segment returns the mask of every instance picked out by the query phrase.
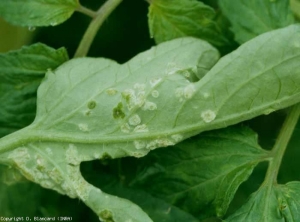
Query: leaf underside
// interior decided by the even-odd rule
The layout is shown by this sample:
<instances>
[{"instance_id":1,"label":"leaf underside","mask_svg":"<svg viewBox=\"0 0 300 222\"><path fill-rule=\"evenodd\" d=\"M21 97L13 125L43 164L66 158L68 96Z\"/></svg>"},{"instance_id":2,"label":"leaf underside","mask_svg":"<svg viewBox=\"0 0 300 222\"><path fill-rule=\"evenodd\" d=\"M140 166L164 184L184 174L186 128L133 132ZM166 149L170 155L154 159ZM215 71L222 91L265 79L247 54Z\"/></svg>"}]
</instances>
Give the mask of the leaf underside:
<instances>
[{"instance_id":1,"label":"leaf underside","mask_svg":"<svg viewBox=\"0 0 300 222\"><path fill-rule=\"evenodd\" d=\"M142 157L155 148L170 146L202 131L224 127L300 102L300 81L299 68L300 27L296 25L264 34L248 42L232 53L224 57L210 70L218 59L218 52L206 42L192 38L183 38L164 43L138 55L127 63L120 65L113 61L101 58L97 59L88 58L74 59L64 64L54 71L49 71L38 90L38 103L36 120L28 127L1 139L0 152L0 162L16 167L30 180L71 197L78 197L91 208L104 221L124 221L129 220L146 222L151 220L141 209L129 201L106 194L86 182L80 174L79 165L81 161L129 156ZM204 75L202 79L196 80Z\"/></svg>"}]
</instances>

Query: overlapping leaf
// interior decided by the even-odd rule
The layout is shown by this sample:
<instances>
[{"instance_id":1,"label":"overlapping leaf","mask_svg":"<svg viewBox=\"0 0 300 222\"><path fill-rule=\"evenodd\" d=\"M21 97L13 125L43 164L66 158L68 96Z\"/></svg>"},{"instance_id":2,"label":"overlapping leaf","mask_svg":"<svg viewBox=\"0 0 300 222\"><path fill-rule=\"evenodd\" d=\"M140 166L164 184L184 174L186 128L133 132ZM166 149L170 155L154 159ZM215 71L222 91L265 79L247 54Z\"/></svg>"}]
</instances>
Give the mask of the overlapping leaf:
<instances>
[{"instance_id":1,"label":"overlapping leaf","mask_svg":"<svg viewBox=\"0 0 300 222\"><path fill-rule=\"evenodd\" d=\"M188 36L198 37L199 38L207 41L216 46L221 46L227 44L229 42L223 34L221 29L215 21L214 22L215 14L214 9L206 5L201 2L194 0L152 0L149 9L149 27L151 36L153 36L156 42L159 43L181 37Z\"/></svg>"},{"instance_id":2,"label":"overlapping leaf","mask_svg":"<svg viewBox=\"0 0 300 222\"><path fill-rule=\"evenodd\" d=\"M249 222L256 221L271 222L284 221L295 222L300 220L299 211L300 204L299 200L300 196L300 182L290 182L285 185L263 186L256 192L252 195L248 202L240 209L226 220L224 221L231 222L237 222L242 221Z\"/></svg>"},{"instance_id":3,"label":"overlapping leaf","mask_svg":"<svg viewBox=\"0 0 300 222\"><path fill-rule=\"evenodd\" d=\"M146 158L142 159L140 168L138 174L132 182L132 186L139 187L144 189L154 195L160 197L168 202L177 206L200 217L206 217L210 214L218 215L219 217L224 215L239 185L248 178L256 164L267 157L267 152L260 148L257 142L257 137L254 132L245 127L234 127L202 134L190 140L184 141L171 149L162 149L149 154Z\"/></svg>"},{"instance_id":4,"label":"overlapping leaf","mask_svg":"<svg viewBox=\"0 0 300 222\"><path fill-rule=\"evenodd\" d=\"M2 0L0 3L0 16L9 22L16 25L27 26L31 27L40 26L47 26L51 25L53 26L61 23L68 19L79 5L79 1L77 0L23 0Z\"/></svg>"},{"instance_id":5,"label":"overlapping leaf","mask_svg":"<svg viewBox=\"0 0 300 222\"><path fill-rule=\"evenodd\" d=\"M1 80L0 85L0 137L22 128L30 124L34 119L36 111L36 91L47 69L54 69L69 59L66 50L63 48L56 50L45 45L41 44L34 44L36 45L26 46L19 50L6 53L0 54L0 70L1 68L0 76Z\"/></svg>"},{"instance_id":6,"label":"overlapping leaf","mask_svg":"<svg viewBox=\"0 0 300 222\"><path fill-rule=\"evenodd\" d=\"M134 171L135 167L131 168L128 166L125 159L121 160L106 160L107 165L104 168L102 164L97 166L97 170L95 171L92 169L95 167L90 168L94 164L87 164L88 168L83 167L83 174L85 178L97 187L101 187L103 191L117 196L131 200L134 203L140 206L149 216L153 221L170 222L183 222L181 221L199 222L199 220L194 217L181 209L180 209L175 206L168 203L163 200L152 195L142 190L136 188L132 188L128 187L125 181L126 176L122 174L121 178L119 173L118 176L112 172L113 164L111 163L122 162L126 168L123 166L121 171L124 173L123 169L124 170ZM126 159L131 163L135 159L130 158ZM134 166L135 164L131 165Z\"/></svg>"},{"instance_id":7,"label":"overlapping leaf","mask_svg":"<svg viewBox=\"0 0 300 222\"><path fill-rule=\"evenodd\" d=\"M243 0L235 1L233 5L232 0L220 0L219 3L221 7L223 13L227 16L230 21L232 25L232 31L234 32L236 41L240 43L243 43L263 33L276 29L288 26L294 22L293 16L289 7L289 0L282 0L278 1L274 0L263 1L259 0Z\"/></svg>"},{"instance_id":8,"label":"overlapping leaf","mask_svg":"<svg viewBox=\"0 0 300 222\"><path fill-rule=\"evenodd\" d=\"M119 185L115 185L113 186L107 187L106 192L109 192L117 196L128 199L137 204L146 212L153 221L170 222L180 222L184 221L195 222L200 222L196 218L184 211L179 208L168 203L163 200L153 196L146 192L141 190L126 188Z\"/></svg>"},{"instance_id":9,"label":"overlapping leaf","mask_svg":"<svg viewBox=\"0 0 300 222\"><path fill-rule=\"evenodd\" d=\"M300 17L300 1L298 0L290 0L290 6L292 11L299 20Z\"/></svg>"},{"instance_id":10,"label":"overlapping leaf","mask_svg":"<svg viewBox=\"0 0 300 222\"><path fill-rule=\"evenodd\" d=\"M81 161L103 158L115 158L127 156L142 157L154 148L173 145L188 137L210 129L223 127L300 102L300 82L299 67L300 27L296 25L262 35L250 41L231 54L223 58L198 82L194 82L197 76L203 75L218 59L218 52L205 42L192 38L177 39L160 45L137 56L122 66L108 59L81 58L72 60L59 67L55 72L49 71L38 91L38 107L36 119L32 125L0 140L0 161L15 166L29 179L42 185L73 197L78 197L96 212L103 221L122 221L127 220L147 222L151 220L140 208L128 201L104 193L87 183L80 174L79 165Z\"/></svg>"}]
</instances>

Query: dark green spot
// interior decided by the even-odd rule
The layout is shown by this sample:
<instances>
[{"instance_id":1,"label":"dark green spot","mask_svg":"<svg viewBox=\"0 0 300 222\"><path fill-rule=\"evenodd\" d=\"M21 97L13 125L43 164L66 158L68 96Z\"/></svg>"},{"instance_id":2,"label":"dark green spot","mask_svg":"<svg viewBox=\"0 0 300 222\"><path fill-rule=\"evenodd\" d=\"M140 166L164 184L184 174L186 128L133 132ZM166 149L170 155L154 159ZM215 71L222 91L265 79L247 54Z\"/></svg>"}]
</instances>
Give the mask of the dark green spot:
<instances>
[{"instance_id":1,"label":"dark green spot","mask_svg":"<svg viewBox=\"0 0 300 222\"><path fill-rule=\"evenodd\" d=\"M39 165L36 166L37 170L38 170L42 172L46 171L45 170L45 166Z\"/></svg>"},{"instance_id":2,"label":"dark green spot","mask_svg":"<svg viewBox=\"0 0 300 222\"><path fill-rule=\"evenodd\" d=\"M114 222L113 216L111 211L107 210L104 210L100 212L99 217L105 222Z\"/></svg>"},{"instance_id":3,"label":"dark green spot","mask_svg":"<svg viewBox=\"0 0 300 222\"><path fill-rule=\"evenodd\" d=\"M104 153L101 158L101 159L105 160L112 159L112 158L108 153Z\"/></svg>"},{"instance_id":4,"label":"dark green spot","mask_svg":"<svg viewBox=\"0 0 300 222\"><path fill-rule=\"evenodd\" d=\"M90 101L87 106L88 106L89 109L94 109L96 106L96 102L94 101Z\"/></svg>"},{"instance_id":5,"label":"dark green spot","mask_svg":"<svg viewBox=\"0 0 300 222\"><path fill-rule=\"evenodd\" d=\"M128 103L129 103L131 99L131 95L127 93L122 93L122 96L124 100Z\"/></svg>"},{"instance_id":6,"label":"dark green spot","mask_svg":"<svg viewBox=\"0 0 300 222\"><path fill-rule=\"evenodd\" d=\"M122 120L125 116L125 114L122 109L123 109L123 104L120 102L113 110L113 116L115 119L122 118Z\"/></svg>"}]
</instances>

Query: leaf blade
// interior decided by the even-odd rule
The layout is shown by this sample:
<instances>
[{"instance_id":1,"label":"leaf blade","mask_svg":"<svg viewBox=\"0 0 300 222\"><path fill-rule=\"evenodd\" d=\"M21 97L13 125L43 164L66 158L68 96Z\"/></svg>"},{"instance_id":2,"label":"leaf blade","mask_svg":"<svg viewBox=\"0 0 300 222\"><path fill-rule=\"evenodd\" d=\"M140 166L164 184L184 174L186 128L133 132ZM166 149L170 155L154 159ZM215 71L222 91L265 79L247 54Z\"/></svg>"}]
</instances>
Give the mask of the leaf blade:
<instances>
[{"instance_id":1,"label":"leaf blade","mask_svg":"<svg viewBox=\"0 0 300 222\"><path fill-rule=\"evenodd\" d=\"M288 221L295 222L299 220L299 213L298 211L300 204L298 200L300 192L300 185L299 181L294 181L288 183L284 185L265 186L263 185L259 190L252 194L248 202L244 205L225 221L231 222L240 221L264 221L268 222L275 221Z\"/></svg>"},{"instance_id":2,"label":"leaf blade","mask_svg":"<svg viewBox=\"0 0 300 222\"><path fill-rule=\"evenodd\" d=\"M57 50L42 44L35 44L33 45L24 47L18 50L0 54L0 67L1 71L0 76L2 80L0 84L0 101L1 105L0 112L0 137L24 127L30 124L34 120L36 105L36 91L47 69L54 69L69 59L66 51L63 47Z\"/></svg>"},{"instance_id":3,"label":"leaf blade","mask_svg":"<svg viewBox=\"0 0 300 222\"><path fill-rule=\"evenodd\" d=\"M161 198L168 202L177 206L194 215L204 218L213 215L221 217L225 214L230 203L239 185L249 177L254 167L268 155L266 151L262 150L257 143L257 135L249 129L245 127L230 127L225 129L201 134L201 135L190 140L183 141L171 149L166 149L158 150L149 154L144 158L141 161L137 175L130 184L134 187L141 188L152 194Z\"/></svg>"},{"instance_id":4,"label":"leaf blade","mask_svg":"<svg viewBox=\"0 0 300 222\"><path fill-rule=\"evenodd\" d=\"M148 20L150 32L151 36L153 36L156 42L159 43L177 38L188 36L198 37L199 38L207 41L216 46L222 46L230 43L222 33L221 29L218 25L214 20L215 16L215 12L214 9L206 5L201 2L195 1L178 0L174 1L168 0L153 0L149 8Z\"/></svg>"},{"instance_id":5,"label":"leaf blade","mask_svg":"<svg viewBox=\"0 0 300 222\"><path fill-rule=\"evenodd\" d=\"M286 0L282 1L261 1L257 0L243 1L239 1L234 5L228 0L220 1L220 6L225 15L227 16L230 21L232 25L232 31L234 32L236 41L240 43L243 43L263 33L276 29L280 28L285 27L294 23L294 19L289 6L289 1Z\"/></svg>"},{"instance_id":6,"label":"leaf blade","mask_svg":"<svg viewBox=\"0 0 300 222\"><path fill-rule=\"evenodd\" d=\"M30 0L26 1L18 0L11 0L7 1L0 1L0 13L3 18L9 22L16 25L27 26L31 27L40 26L47 26L51 25L53 26L61 23L68 19L72 15L74 11L79 5L78 0L63 0L65 1L57 0L48 0L44 1Z\"/></svg>"}]
</instances>

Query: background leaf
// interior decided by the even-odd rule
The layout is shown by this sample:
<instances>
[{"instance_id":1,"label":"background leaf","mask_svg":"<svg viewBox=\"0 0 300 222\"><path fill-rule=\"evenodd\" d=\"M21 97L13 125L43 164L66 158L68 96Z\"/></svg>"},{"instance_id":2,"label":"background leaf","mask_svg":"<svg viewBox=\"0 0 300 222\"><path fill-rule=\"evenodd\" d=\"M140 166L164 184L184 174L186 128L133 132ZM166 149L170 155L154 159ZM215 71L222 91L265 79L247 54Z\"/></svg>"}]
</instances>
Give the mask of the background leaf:
<instances>
[{"instance_id":1,"label":"background leaf","mask_svg":"<svg viewBox=\"0 0 300 222\"><path fill-rule=\"evenodd\" d=\"M300 201L300 182L298 181L288 182L287 184L276 187L276 190L278 198L278 207L281 214L285 221L295 222L300 220L300 216L299 212L300 204L299 199Z\"/></svg>"},{"instance_id":2,"label":"background leaf","mask_svg":"<svg viewBox=\"0 0 300 222\"><path fill-rule=\"evenodd\" d=\"M258 191L251 195L251 197L248 202L226 220L228 222L233 222L246 221L244 222L261 221L268 222L285 221L294 222L299 221L299 210L300 204L299 200L300 196L300 182L290 182L285 185L262 186Z\"/></svg>"},{"instance_id":3,"label":"background leaf","mask_svg":"<svg viewBox=\"0 0 300 222\"><path fill-rule=\"evenodd\" d=\"M195 222L200 222L196 218L182 210L168 203L163 200L153 196L145 191L134 188L133 189L121 184L117 180L113 181L111 177L109 181L105 180L106 185L102 182L104 173L102 171L100 176L98 174L96 179L102 188L104 192L110 193L119 197L125 198L130 200L138 205L150 216L153 221L168 222L180 222L184 221ZM95 174L93 177L96 178Z\"/></svg>"},{"instance_id":4,"label":"background leaf","mask_svg":"<svg viewBox=\"0 0 300 222\"><path fill-rule=\"evenodd\" d=\"M54 69L69 59L66 50L63 48L56 50L45 45L41 44L35 44L30 46L26 46L19 50L9 52L0 54L0 70L1 68L0 76L1 80L0 85L0 137L24 127L30 124L34 119L36 111L36 91L47 69Z\"/></svg>"},{"instance_id":5,"label":"background leaf","mask_svg":"<svg viewBox=\"0 0 300 222\"><path fill-rule=\"evenodd\" d=\"M184 211L168 203L141 190L127 188L120 186L115 186L107 189L107 192L111 193L117 196L128 199L139 205L151 218L153 221L166 222L180 222L184 221L195 222L200 222L196 218Z\"/></svg>"},{"instance_id":6,"label":"background leaf","mask_svg":"<svg viewBox=\"0 0 300 222\"><path fill-rule=\"evenodd\" d=\"M187 36L193 36L207 41L216 46L222 46L230 43L223 34L221 29L214 20L216 16L213 8L198 1L194 0L151 0L149 10L148 19L151 36L153 36L156 42L159 43L177 38Z\"/></svg>"},{"instance_id":7,"label":"background leaf","mask_svg":"<svg viewBox=\"0 0 300 222\"><path fill-rule=\"evenodd\" d=\"M200 218L205 218L212 215L216 215L220 217L224 215L239 185L247 179L258 162L262 161L267 156L267 152L261 149L257 143L257 135L248 128L237 126L215 131L208 132L184 141L180 143L171 149L162 149L152 152L144 158L139 161L139 169L136 176L131 183L131 185L145 190L155 196L157 196L195 215Z\"/></svg>"},{"instance_id":8,"label":"background leaf","mask_svg":"<svg viewBox=\"0 0 300 222\"><path fill-rule=\"evenodd\" d=\"M72 221L81 221L85 220L92 221L100 221L89 208L77 200L73 200L65 196L63 196L52 190L44 189L38 185L30 182L23 177L14 172L14 179L9 176L13 175L13 168L10 168L0 165L0 198L1 202L0 207L1 217L13 217L25 215L32 218L38 216L42 217L67 216L72 217ZM1 179L3 179L4 183L2 183ZM8 175L10 178L7 178Z\"/></svg>"},{"instance_id":9,"label":"background leaf","mask_svg":"<svg viewBox=\"0 0 300 222\"><path fill-rule=\"evenodd\" d=\"M38 26L47 26L51 25L53 26L61 23L68 19L79 5L79 0L25 0L6 0L4 1L0 1L0 16L9 22L16 25L33 27Z\"/></svg>"},{"instance_id":10,"label":"background leaf","mask_svg":"<svg viewBox=\"0 0 300 222\"><path fill-rule=\"evenodd\" d=\"M278 208L278 203L275 191L272 187L263 186L256 192L252 194L248 202L226 220L226 222L238 222L242 221L249 222L256 221L271 222L276 222L283 221Z\"/></svg>"},{"instance_id":11,"label":"background leaf","mask_svg":"<svg viewBox=\"0 0 300 222\"><path fill-rule=\"evenodd\" d=\"M273 0L242 0L236 1L233 5L231 0L220 0L219 3L222 11L227 17L230 21L232 25L232 31L234 32L236 41L241 44L261 34L269 31L287 26L294 23L293 15L290 9L288 0L279 0L281 1Z\"/></svg>"}]
</instances>

